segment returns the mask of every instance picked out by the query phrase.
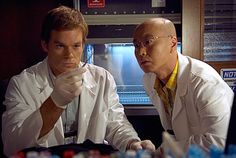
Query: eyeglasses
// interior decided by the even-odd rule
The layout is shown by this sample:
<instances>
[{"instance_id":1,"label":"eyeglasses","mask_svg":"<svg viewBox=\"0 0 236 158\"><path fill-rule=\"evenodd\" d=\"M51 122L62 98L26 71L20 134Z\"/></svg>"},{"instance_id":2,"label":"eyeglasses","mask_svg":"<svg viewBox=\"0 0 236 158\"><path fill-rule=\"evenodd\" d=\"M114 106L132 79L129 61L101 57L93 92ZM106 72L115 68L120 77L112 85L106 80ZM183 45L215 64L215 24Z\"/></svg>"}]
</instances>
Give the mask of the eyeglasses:
<instances>
[{"instance_id":1,"label":"eyeglasses","mask_svg":"<svg viewBox=\"0 0 236 158\"><path fill-rule=\"evenodd\" d=\"M133 43L136 51L140 49L141 47L142 46L146 48L147 48L151 47L156 40L160 38L164 38L173 37L172 35L167 35L169 36L151 36L142 40L143 41L134 40Z\"/></svg>"}]
</instances>

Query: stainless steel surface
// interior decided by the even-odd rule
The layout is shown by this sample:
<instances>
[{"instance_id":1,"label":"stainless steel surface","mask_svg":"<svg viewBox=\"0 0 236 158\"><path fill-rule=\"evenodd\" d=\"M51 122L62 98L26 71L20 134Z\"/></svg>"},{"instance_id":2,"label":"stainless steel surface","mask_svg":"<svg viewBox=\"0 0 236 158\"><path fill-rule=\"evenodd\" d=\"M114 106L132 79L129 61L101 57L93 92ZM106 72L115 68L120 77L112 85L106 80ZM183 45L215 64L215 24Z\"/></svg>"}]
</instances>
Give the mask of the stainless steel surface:
<instances>
[{"instance_id":1,"label":"stainless steel surface","mask_svg":"<svg viewBox=\"0 0 236 158\"><path fill-rule=\"evenodd\" d=\"M167 18L171 20L176 24L180 24L181 22L181 14L127 14L123 15L84 15L86 21L88 25L123 25L132 24L136 25L139 24L149 18L160 17Z\"/></svg>"},{"instance_id":2,"label":"stainless steel surface","mask_svg":"<svg viewBox=\"0 0 236 158\"><path fill-rule=\"evenodd\" d=\"M133 41L133 39L131 38L88 38L86 42L86 43L93 44L97 44L112 43L132 43Z\"/></svg>"}]
</instances>

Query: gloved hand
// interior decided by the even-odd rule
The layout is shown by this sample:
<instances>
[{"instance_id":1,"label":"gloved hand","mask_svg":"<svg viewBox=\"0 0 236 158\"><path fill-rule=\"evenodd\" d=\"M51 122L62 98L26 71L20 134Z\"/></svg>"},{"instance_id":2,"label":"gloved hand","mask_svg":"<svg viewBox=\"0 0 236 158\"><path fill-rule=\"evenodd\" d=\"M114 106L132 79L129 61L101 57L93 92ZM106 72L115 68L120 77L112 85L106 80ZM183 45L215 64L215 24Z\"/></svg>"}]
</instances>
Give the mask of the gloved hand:
<instances>
[{"instance_id":1,"label":"gloved hand","mask_svg":"<svg viewBox=\"0 0 236 158\"><path fill-rule=\"evenodd\" d=\"M135 141L131 142L131 144L129 146L130 149L133 150L138 150L143 149L153 151L155 151L155 145L149 140L144 140L142 141Z\"/></svg>"},{"instance_id":2,"label":"gloved hand","mask_svg":"<svg viewBox=\"0 0 236 158\"><path fill-rule=\"evenodd\" d=\"M51 98L55 104L57 106L61 108L65 109L67 104L71 102L76 96L79 96L82 90L83 83L82 85L83 73L87 70L83 67L79 67L81 68L76 68L72 70L65 72L57 76L57 77L54 83L54 88L51 94Z\"/></svg>"}]
</instances>

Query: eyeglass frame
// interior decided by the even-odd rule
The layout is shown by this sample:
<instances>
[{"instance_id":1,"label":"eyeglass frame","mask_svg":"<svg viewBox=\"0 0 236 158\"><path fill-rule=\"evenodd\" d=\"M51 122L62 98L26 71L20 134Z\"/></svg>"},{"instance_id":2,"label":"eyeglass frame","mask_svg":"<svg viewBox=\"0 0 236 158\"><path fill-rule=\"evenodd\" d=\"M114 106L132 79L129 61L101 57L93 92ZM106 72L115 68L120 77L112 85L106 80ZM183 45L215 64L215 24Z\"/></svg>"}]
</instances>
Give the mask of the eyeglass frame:
<instances>
[{"instance_id":1,"label":"eyeglass frame","mask_svg":"<svg viewBox=\"0 0 236 158\"><path fill-rule=\"evenodd\" d=\"M171 37L172 39L173 35L170 35L166 36L153 36L150 38L144 39L146 40L139 41L139 39L136 43L134 39L133 41L133 43L135 50L135 52L139 50L140 50L141 46L146 48L150 47L153 43L154 42L158 39L161 38L166 38ZM138 45L138 46L135 45L139 44ZM150 41L151 40L153 41Z\"/></svg>"}]
</instances>

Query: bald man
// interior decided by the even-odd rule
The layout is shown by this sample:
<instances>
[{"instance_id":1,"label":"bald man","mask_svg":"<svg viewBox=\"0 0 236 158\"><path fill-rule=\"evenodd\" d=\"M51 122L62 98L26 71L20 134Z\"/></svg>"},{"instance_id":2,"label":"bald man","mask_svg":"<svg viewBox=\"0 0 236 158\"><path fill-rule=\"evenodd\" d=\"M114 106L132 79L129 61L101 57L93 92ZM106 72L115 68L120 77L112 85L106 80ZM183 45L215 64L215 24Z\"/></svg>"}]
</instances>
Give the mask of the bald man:
<instances>
[{"instance_id":1,"label":"bald man","mask_svg":"<svg viewBox=\"0 0 236 158\"><path fill-rule=\"evenodd\" d=\"M172 134L180 146L186 151L190 144L196 144L200 146L207 152L212 143L220 148L224 148L233 97L233 92L230 88L213 68L203 62L181 54L177 52L177 39L175 27L173 23L170 20L162 18L154 18L146 21L137 26L133 35L133 41L135 48L135 56L142 70L145 72L143 80L145 89L153 104L159 113L162 125L164 129Z\"/></svg>"}]
</instances>

